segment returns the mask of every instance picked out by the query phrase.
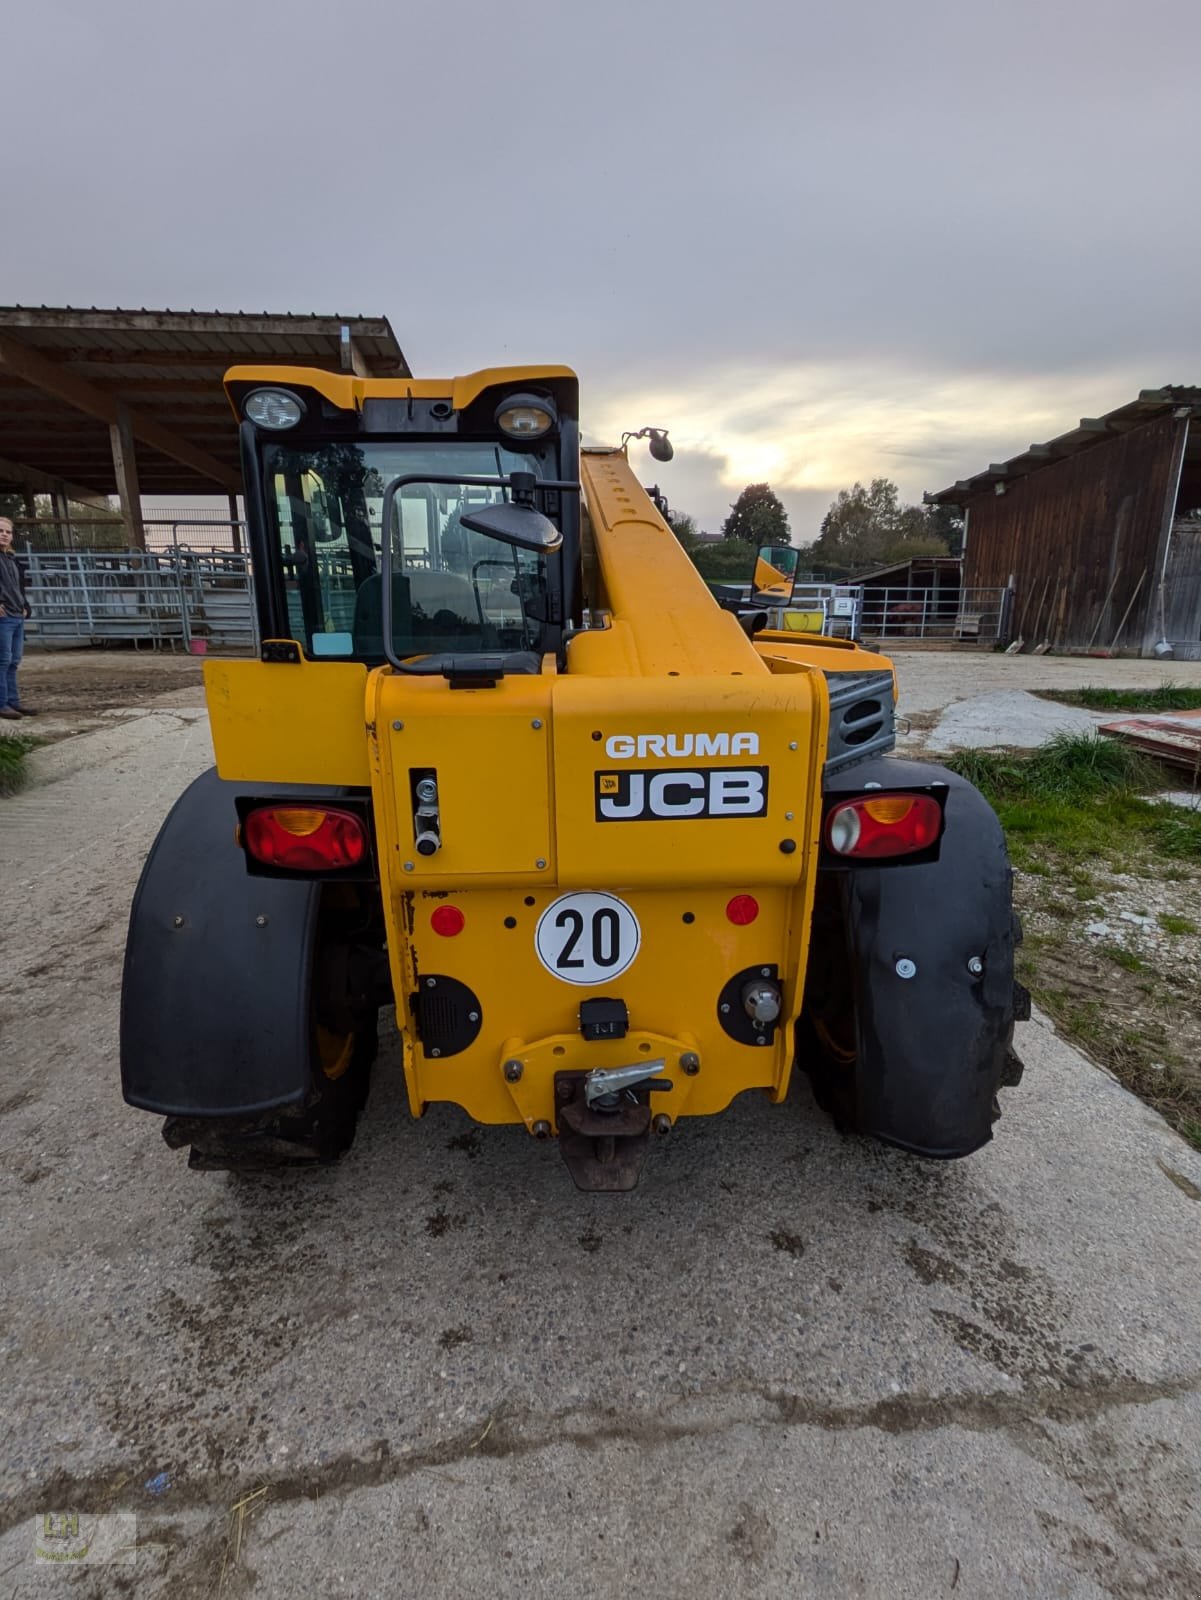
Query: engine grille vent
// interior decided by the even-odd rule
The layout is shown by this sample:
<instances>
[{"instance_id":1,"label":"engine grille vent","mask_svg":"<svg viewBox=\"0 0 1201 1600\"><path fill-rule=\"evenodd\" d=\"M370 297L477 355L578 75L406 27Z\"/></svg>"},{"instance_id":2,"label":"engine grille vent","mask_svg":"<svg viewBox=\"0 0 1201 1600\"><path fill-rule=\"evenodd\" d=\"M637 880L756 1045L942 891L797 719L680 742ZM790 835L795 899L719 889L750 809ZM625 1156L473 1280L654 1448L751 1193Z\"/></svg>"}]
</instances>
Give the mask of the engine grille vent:
<instances>
[{"instance_id":1,"label":"engine grille vent","mask_svg":"<svg viewBox=\"0 0 1201 1600\"><path fill-rule=\"evenodd\" d=\"M854 673L826 673L830 702L830 726L825 773L837 772L861 760L891 751L895 746L895 721L891 673L885 670Z\"/></svg>"}]
</instances>

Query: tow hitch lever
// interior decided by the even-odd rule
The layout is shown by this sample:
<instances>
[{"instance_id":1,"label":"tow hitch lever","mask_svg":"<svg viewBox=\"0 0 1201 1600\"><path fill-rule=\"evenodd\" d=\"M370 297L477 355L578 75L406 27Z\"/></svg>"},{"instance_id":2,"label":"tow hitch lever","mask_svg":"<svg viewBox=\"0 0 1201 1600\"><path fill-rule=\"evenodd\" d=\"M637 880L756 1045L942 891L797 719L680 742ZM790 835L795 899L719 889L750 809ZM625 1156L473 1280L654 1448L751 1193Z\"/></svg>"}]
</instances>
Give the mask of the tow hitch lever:
<instances>
[{"instance_id":1,"label":"tow hitch lever","mask_svg":"<svg viewBox=\"0 0 1201 1600\"><path fill-rule=\"evenodd\" d=\"M584 1096L586 1105L590 1107L600 1101L616 1095L622 1090L651 1079L667 1065L664 1057L614 1069L593 1069L586 1074L584 1080ZM672 1086L669 1080L647 1084L651 1090L669 1090Z\"/></svg>"}]
</instances>

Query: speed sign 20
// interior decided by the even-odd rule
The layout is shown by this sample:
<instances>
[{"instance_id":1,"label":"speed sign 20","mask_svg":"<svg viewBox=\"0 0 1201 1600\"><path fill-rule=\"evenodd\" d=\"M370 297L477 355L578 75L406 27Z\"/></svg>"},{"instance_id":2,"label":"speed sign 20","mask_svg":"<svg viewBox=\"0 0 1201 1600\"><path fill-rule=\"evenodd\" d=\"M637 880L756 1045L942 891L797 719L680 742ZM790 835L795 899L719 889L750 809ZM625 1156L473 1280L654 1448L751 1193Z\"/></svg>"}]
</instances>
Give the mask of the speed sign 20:
<instances>
[{"instance_id":1,"label":"speed sign 20","mask_svg":"<svg viewBox=\"0 0 1201 1600\"><path fill-rule=\"evenodd\" d=\"M641 936L639 923L632 909L616 896L598 892L580 892L563 895L549 905L538 920L535 935L536 953L543 966L555 976L576 985L599 985L627 971L639 952Z\"/></svg>"}]
</instances>

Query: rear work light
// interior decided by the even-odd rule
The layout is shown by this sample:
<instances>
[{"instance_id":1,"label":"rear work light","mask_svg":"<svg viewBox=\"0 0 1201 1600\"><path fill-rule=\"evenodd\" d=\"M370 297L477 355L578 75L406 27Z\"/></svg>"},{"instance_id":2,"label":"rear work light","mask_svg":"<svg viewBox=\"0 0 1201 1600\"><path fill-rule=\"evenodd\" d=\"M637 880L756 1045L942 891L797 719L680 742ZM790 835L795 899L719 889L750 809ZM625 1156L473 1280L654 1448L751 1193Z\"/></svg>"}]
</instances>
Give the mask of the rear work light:
<instances>
[{"instance_id":1,"label":"rear work light","mask_svg":"<svg viewBox=\"0 0 1201 1600\"><path fill-rule=\"evenodd\" d=\"M826 817L825 842L833 853L846 858L877 859L902 856L928 850L936 844L942 832L943 811L938 799L928 794L902 794L875 793L851 799L832 808Z\"/></svg>"},{"instance_id":2,"label":"rear work light","mask_svg":"<svg viewBox=\"0 0 1201 1600\"><path fill-rule=\"evenodd\" d=\"M363 821L353 813L335 808L274 806L253 810L245 816L242 827L243 840L248 853L263 864L279 868L310 872L335 871L359 865L367 852L367 840Z\"/></svg>"}]
</instances>

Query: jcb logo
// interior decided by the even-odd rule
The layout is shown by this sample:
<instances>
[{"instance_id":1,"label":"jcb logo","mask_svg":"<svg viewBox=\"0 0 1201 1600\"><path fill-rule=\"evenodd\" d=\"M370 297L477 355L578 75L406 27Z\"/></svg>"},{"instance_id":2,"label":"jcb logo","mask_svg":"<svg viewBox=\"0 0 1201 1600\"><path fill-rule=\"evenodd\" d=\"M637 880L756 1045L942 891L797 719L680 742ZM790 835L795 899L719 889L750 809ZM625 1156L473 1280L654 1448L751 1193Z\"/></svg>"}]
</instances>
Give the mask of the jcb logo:
<instances>
[{"instance_id":1,"label":"jcb logo","mask_svg":"<svg viewBox=\"0 0 1201 1600\"><path fill-rule=\"evenodd\" d=\"M596 821L677 820L695 817L763 817L767 812L768 767L741 767L728 769L700 768L691 770L598 772L596 776L595 801Z\"/></svg>"}]
</instances>

